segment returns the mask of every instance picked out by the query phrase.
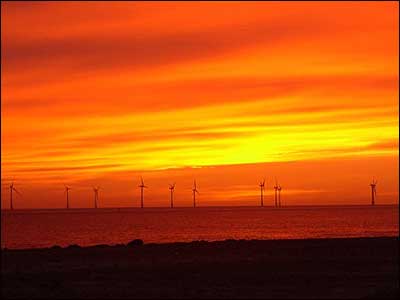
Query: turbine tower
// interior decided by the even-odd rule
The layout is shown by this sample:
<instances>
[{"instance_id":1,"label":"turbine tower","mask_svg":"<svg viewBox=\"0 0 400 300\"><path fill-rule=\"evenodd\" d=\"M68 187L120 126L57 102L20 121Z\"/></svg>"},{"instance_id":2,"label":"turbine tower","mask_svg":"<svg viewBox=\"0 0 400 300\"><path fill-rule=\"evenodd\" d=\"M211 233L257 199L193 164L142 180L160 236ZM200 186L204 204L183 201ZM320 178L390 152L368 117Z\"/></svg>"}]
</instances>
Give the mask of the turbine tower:
<instances>
[{"instance_id":1,"label":"turbine tower","mask_svg":"<svg viewBox=\"0 0 400 300\"><path fill-rule=\"evenodd\" d=\"M94 206L97 210L98 206L98 192L100 188L98 187L93 187L94 195Z\"/></svg>"},{"instance_id":2,"label":"turbine tower","mask_svg":"<svg viewBox=\"0 0 400 300\"><path fill-rule=\"evenodd\" d=\"M143 200L144 196L144 192L143 194L144 190L143 189L148 187L144 185L144 182L142 176L141 179L141 185L138 186L141 188L141 208L145 207L144 206L144 202Z\"/></svg>"},{"instance_id":3,"label":"turbine tower","mask_svg":"<svg viewBox=\"0 0 400 300\"><path fill-rule=\"evenodd\" d=\"M376 188L377 182L374 177L373 180L371 184L370 183L371 189L371 196L372 198L371 205L375 205L376 192Z\"/></svg>"},{"instance_id":4,"label":"turbine tower","mask_svg":"<svg viewBox=\"0 0 400 300\"><path fill-rule=\"evenodd\" d=\"M170 192L170 207L172 208L174 207L173 202L173 195L175 187L175 182L174 184L170 184L169 186Z\"/></svg>"},{"instance_id":5,"label":"turbine tower","mask_svg":"<svg viewBox=\"0 0 400 300\"><path fill-rule=\"evenodd\" d=\"M263 181L259 183L260 189L260 191L261 195L260 193L261 207L265 206L264 205L263 198L263 192L265 188L265 178Z\"/></svg>"},{"instance_id":6,"label":"turbine tower","mask_svg":"<svg viewBox=\"0 0 400 300\"><path fill-rule=\"evenodd\" d=\"M275 177L275 183L274 190L275 194L274 192L275 207L278 207L278 200L277 195L278 197L277 192L279 187L277 181Z\"/></svg>"},{"instance_id":7,"label":"turbine tower","mask_svg":"<svg viewBox=\"0 0 400 300\"><path fill-rule=\"evenodd\" d=\"M15 192L20 195L21 195L21 193L17 191L14 187L14 183L12 182L10 185L10 210L11 210L15 209L13 207L13 192Z\"/></svg>"},{"instance_id":8,"label":"turbine tower","mask_svg":"<svg viewBox=\"0 0 400 300\"><path fill-rule=\"evenodd\" d=\"M199 194L199 193L196 186L196 180L194 180L194 184L192 189L193 193L193 206L195 209L196 205L196 193Z\"/></svg>"},{"instance_id":9,"label":"turbine tower","mask_svg":"<svg viewBox=\"0 0 400 300\"><path fill-rule=\"evenodd\" d=\"M281 190L282 188L279 184L278 186L278 207L281 207Z\"/></svg>"},{"instance_id":10,"label":"turbine tower","mask_svg":"<svg viewBox=\"0 0 400 300\"><path fill-rule=\"evenodd\" d=\"M66 194L66 202L67 200L66 204L67 204L66 208L69 209L69 191L71 188L65 185L65 189L64 193Z\"/></svg>"}]
</instances>

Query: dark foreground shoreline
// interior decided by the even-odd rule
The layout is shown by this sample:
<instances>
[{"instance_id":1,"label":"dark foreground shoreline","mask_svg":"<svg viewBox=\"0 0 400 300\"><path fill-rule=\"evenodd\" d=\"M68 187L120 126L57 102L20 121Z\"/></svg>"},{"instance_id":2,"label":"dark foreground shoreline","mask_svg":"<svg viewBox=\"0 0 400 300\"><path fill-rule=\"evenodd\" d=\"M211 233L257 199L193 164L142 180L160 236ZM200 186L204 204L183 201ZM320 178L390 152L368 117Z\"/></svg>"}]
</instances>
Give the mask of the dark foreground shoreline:
<instances>
[{"instance_id":1,"label":"dark foreground shoreline","mask_svg":"<svg viewBox=\"0 0 400 300\"><path fill-rule=\"evenodd\" d=\"M111 299L128 298L334 298L398 299L399 295L399 237L384 237L377 238L321 239L299 240L229 240L214 242L203 241L187 243L149 244L128 246L122 245L113 246L101 245L83 248L77 247L16 250L2 250L2 296L6 298L107 298Z\"/></svg>"}]
</instances>

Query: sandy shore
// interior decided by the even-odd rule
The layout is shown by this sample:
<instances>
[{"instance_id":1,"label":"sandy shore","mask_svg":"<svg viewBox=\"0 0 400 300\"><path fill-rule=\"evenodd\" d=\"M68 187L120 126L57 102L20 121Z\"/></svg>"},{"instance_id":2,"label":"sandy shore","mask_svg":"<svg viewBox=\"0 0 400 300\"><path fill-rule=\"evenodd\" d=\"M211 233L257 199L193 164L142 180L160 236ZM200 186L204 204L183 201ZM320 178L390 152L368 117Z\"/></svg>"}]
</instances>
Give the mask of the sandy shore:
<instances>
[{"instance_id":1,"label":"sandy shore","mask_svg":"<svg viewBox=\"0 0 400 300\"><path fill-rule=\"evenodd\" d=\"M77 247L2 251L2 296L8 298L217 298L394 298L399 297L399 238L360 238L356 239L275 240L229 240L218 242L204 242L157 244L147 244L131 247L123 246L99 246L83 248Z\"/></svg>"}]
</instances>

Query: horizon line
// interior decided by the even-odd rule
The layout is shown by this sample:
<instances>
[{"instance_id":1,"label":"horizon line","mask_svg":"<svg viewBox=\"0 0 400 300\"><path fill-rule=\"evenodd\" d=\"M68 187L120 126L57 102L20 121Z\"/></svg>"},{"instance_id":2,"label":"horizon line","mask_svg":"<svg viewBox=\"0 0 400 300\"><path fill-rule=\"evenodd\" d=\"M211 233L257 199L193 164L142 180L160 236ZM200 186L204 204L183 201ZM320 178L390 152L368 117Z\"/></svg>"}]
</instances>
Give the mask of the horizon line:
<instances>
[{"instance_id":1,"label":"horizon line","mask_svg":"<svg viewBox=\"0 0 400 300\"><path fill-rule=\"evenodd\" d=\"M274 210L279 210L280 208L311 207L318 207L351 206L363 206L367 207L378 206L399 206L399 203L389 203L370 205L372 204L350 204L308 204L288 205L282 206L279 208L277 208L273 205L264 205L263 207L255 205L209 205L199 206L195 208L189 205L187 206L175 206L172 208L169 206L158 206L142 207L138 206L132 207L123 206L119 207L84 207L62 208L51 208L47 207L35 208L16 208L12 209L8 208L1 208L0 211L13 211L20 210L18 211L39 210L67 210L65 211L74 210L85 210L116 209L137 209L141 210L146 209L166 209L170 210L182 208L188 208L192 209L201 208L257 208L261 209L268 208L274 208Z\"/></svg>"}]
</instances>

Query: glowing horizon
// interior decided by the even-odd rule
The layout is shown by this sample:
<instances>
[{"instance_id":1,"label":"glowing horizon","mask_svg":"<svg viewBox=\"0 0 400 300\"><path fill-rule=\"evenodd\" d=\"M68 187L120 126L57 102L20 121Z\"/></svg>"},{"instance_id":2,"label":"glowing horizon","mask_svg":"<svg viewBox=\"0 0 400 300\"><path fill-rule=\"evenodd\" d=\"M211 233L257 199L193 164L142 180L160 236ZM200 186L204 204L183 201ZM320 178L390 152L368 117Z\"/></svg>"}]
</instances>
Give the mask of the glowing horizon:
<instances>
[{"instance_id":1,"label":"glowing horizon","mask_svg":"<svg viewBox=\"0 0 400 300\"><path fill-rule=\"evenodd\" d=\"M267 204L271 197L271 182L276 176L283 185L282 196L288 204L369 204L369 184L373 176L378 177L377 204L398 203L398 158L399 154L398 63L398 3L318 2L192 2L186 3L162 2L88 2L55 3L11 2L3 1L2 8L2 208L8 208L8 183L13 180L24 192L24 199L16 199L16 207L63 207L63 183L75 186L74 207L89 207L93 200L91 185L106 187L100 194L100 206L139 206L140 193L137 187L141 174L152 188L146 191L147 206L169 206L168 183L177 182L177 206L190 205L190 186L194 178L198 178L201 203L209 205L258 205L257 183L267 177Z\"/></svg>"}]
</instances>

